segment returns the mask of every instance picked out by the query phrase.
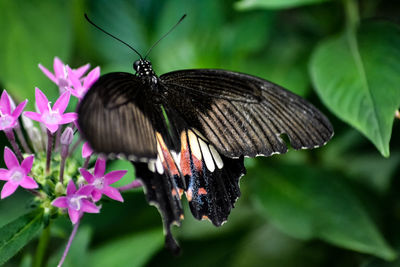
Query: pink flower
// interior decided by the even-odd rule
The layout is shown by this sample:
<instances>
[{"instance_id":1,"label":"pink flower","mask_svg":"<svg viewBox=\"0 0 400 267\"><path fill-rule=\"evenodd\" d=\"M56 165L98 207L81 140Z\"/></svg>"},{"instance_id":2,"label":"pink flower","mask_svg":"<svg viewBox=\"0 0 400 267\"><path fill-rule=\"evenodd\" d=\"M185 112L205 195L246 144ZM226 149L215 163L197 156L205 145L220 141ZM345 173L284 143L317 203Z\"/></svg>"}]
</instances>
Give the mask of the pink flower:
<instances>
[{"instance_id":1,"label":"pink flower","mask_svg":"<svg viewBox=\"0 0 400 267\"><path fill-rule=\"evenodd\" d=\"M21 103L16 107L13 104L13 102L6 90L3 90L0 101L0 130L5 130L14 128L17 124L18 120L18 118L27 104L28 100L26 100Z\"/></svg>"},{"instance_id":2,"label":"pink flower","mask_svg":"<svg viewBox=\"0 0 400 267\"><path fill-rule=\"evenodd\" d=\"M64 113L68 105L70 97L70 92L64 92L57 100L51 108L50 103L47 98L39 88L36 88L35 96L36 100L36 104L40 113L32 112L24 112L25 116L33 120L38 121L43 123L52 134L57 131L60 125L69 123L74 121L78 118L76 113Z\"/></svg>"},{"instance_id":3,"label":"pink flower","mask_svg":"<svg viewBox=\"0 0 400 267\"><path fill-rule=\"evenodd\" d=\"M91 71L88 74L84 79L83 77L83 82L81 82L80 77L73 72L69 67L67 67L68 73L73 89L71 88L70 90L72 94L76 97L80 99L85 95L88 90L92 85L95 81L97 81L100 76L100 67L96 67Z\"/></svg>"},{"instance_id":4,"label":"pink flower","mask_svg":"<svg viewBox=\"0 0 400 267\"><path fill-rule=\"evenodd\" d=\"M110 198L118 201L123 202L123 199L119 191L116 188L109 186L122 178L127 172L126 170L120 170L112 171L104 175L106 164L104 159L98 158L95 164L94 173L95 174L91 174L88 170L82 168L79 170L81 174L88 183L88 184L93 186L92 197L95 202L101 199L102 193Z\"/></svg>"},{"instance_id":5,"label":"pink flower","mask_svg":"<svg viewBox=\"0 0 400 267\"><path fill-rule=\"evenodd\" d=\"M61 93L65 92L66 89L71 86L71 82L67 71L67 65L66 65L57 57L55 57L53 66L54 70L54 74L52 73L46 68L40 64L39 63L39 67L47 77L55 83L59 88ZM89 68L91 64L87 64L75 70L71 70L74 75L80 79Z\"/></svg>"},{"instance_id":6,"label":"pink flower","mask_svg":"<svg viewBox=\"0 0 400 267\"><path fill-rule=\"evenodd\" d=\"M93 186L87 185L82 187L77 191L74 183L71 179L67 187L66 196L59 197L52 201L52 205L59 208L67 208L70 219L73 224L77 223L83 214L84 212L89 213L99 213L99 208L93 203L89 200L91 193L93 189Z\"/></svg>"},{"instance_id":7,"label":"pink flower","mask_svg":"<svg viewBox=\"0 0 400 267\"><path fill-rule=\"evenodd\" d=\"M82 147L82 158L86 158L92 155L93 153L93 151L88 142L85 142Z\"/></svg>"},{"instance_id":8,"label":"pink flower","mask_svg":"<svg viewBox=\"0 0 400 267\"><path fill-rule=\"evenodd\" d=\"M31 189L38 188L37 184L32 177L28 176L31 170L34 158L34 155L29 156L22 161L21 166L19 163L17 158L10 148L5 147L4 152L4 160L6 165L8 169L4 169L0 168L0 180L8 181L4 185L1 194L1 199L5 198L14 193L19 186L27 189Z\"/></svg>"}]
</instances>

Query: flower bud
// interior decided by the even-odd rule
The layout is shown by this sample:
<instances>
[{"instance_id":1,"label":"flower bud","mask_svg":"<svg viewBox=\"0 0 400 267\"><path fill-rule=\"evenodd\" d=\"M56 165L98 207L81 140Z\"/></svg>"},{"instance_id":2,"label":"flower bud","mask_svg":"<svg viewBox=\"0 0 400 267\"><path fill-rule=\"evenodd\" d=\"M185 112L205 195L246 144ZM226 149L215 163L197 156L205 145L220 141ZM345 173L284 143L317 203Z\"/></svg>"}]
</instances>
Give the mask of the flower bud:
<instances>
[{"instance_id":1,"label":"flower bud","mask_svg":"<svg viewBox=\"0 0 400 267\"><path fill-rule=\"evenodd\" d=\"M61 136L60 143L63 145L70 145L72 142L74 136L73 135L73 131L71 127L67 127L64 131Z\"/></svg>"}]
</instances>

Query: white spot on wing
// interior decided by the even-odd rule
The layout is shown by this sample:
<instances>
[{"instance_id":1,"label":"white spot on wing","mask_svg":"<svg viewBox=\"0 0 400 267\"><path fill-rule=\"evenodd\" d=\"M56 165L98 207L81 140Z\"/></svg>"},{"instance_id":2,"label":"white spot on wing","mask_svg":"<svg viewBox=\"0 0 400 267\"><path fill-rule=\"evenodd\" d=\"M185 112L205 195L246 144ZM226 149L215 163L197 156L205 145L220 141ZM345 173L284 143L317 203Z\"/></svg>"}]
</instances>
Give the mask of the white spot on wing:
<instances>
[{"instance_id":1,"label":"white spot on wing","mask_svg":"<svg viewBox=\"0 0 400 267\"><path fill-rule=\"evenodd\" d=\"M221 169L224 165L222 160L219 154L214 147L215 146L209 145L210 150L215 161L218 168Z\"/></svg>"},{"instance_id":2,"label":"white spot on wing","mask_svg":"<svg viewBox=\"0 0 400 267\"><path fill-rule=\"evenodd\" d=\"M213 159L207 144L203 141L203 140L199 139L199 142L206 166L209 171L212 172L215 170L215 167Z\"/></svg>"},{"instance_id":3,"label":"white spot on wing","mask_svg":"<svg viewBox=\"0 0 400 267\"><path fill-rule=\"evenodd\" d=\"M159 174L163 174L164 170L163 165L162 167L162 163L159 157L158 157L156 161L156 165L155 163L157 171Z\"/></svg>"},{"instance_id":4,"label":"white spot on wing","mask_svg":"<svg viewBox=\"0 0 400 267\"><path fill-rule=\"evenodd\" d=\"M193 131L189 130L188 131L188 136L191 152L197 159L201 160L202 158L201 150L200 149L197 136L195 135Z\"/></svg>"},{"instance_id":5,"label":"white spot on wing","mask_svg":"<svg viewBox=\"0 0 400 267\"><path fill-rule=\"evenodd\" d=\"M155 162L157 161L151 160L148 162L148 169L152 172L154 173L155 171L156 166L155 168Z\"/></svg>"}]
</instances>

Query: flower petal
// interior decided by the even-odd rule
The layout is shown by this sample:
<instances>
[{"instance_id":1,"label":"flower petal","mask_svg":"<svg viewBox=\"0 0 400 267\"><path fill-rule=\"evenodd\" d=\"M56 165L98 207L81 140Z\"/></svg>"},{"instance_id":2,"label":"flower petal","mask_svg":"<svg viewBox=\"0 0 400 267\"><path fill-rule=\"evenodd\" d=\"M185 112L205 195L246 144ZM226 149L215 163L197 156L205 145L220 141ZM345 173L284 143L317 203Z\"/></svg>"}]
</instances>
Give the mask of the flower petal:
<instances>
[{"instance_id":1,"label":"flower petal","mask_svg":"<svg viewBox=\"0 0 400 267\"><path fill-rule=\"evenodd\" d=\"M76 192L76 188L74 183L73 180L70 180L67 186L66 195L68 196L74 194Z\"/></svg>"},{"instance_id":2,"label":"flower petal","mask_svg":"<svg viewBox=\"0 0 400 267\"><path fill-rule=\"evenodd\" d=\"M86 89L89 89L95 81L97 81L100 76L100 67L96 67L96 68L89 72L87 76L85 78L83 83L83 87Z\"/></svg>"},{"instance_id":3,"label":"flower petal","mask_svg":"<svg viewBox=\"0 0 400 267\"><path fill-rule=\"evenodd\" d=\"M48 110L48 104L49 102L47 98L44 94L40 89L36 87L35 89L35 93L36 105L39 110L40 113L43 113Z\"/></svg>"},{"instance_id":4,"label":"flower petal","mask_svg":"<svg viewBox=\"0 0 400 267\"><path fill-rule=\"evenodd\" d=\"M75 75L79 78L81 78L90 67L90 66L89 62L88 64L84 65L73 71L74 72L74 76Z\"/></svg>"},{"instance_id":5,"label":"flower petal","mask_svg":"<svg viewBox=\"0 0 400 267\"><path fill-rule=\"evenodd\" d=\"M76 90L81 87L81 80L80 82L79 78L72 69L68 67L67 69L68 73L68 77L71 83L75 90Z\"/></svg>"},{"instance_id":6,"label":"flower petal","mask_svg":"<svg viewBox=\"0 0 400 267\"><path fill-rule=\"evenodd\" d=\"M56 84L57 84L57 80L53 73L51 73L48 69L43 66L44 65L39 64L38 66L47 77Z\"/></svg>"},{"instance_id":7,"label":"flower petal","mask_svg":"<svg viewBox=\"0 0 400 267\"><path fill-rule=\"evenodd\" d=\"M89 213L99 213L99 207L98 207L93 203L87 199L82 199L81 202L81 211Z\"/></svg>"},{"instance_id":8,"label":"flower petal","mask_svg":"<svg viewBox=\"0 0 400 267\"><path fill-rule=\"evenodd\" d=\"M60 197L59 197L52 201L51 204L52 205L59 208L67 208L68 206L68 198L64 196Z\"/></svg>"},{"instance_id":9,"label":"flower petal","mask_svg":"<svg viewBox=\"0 0 400 267\"><path fill-rule=\"evenodd\" d=\"M96 189L94 189L91 194L92 196L93 201L96 202L100 200L102 196L102 192L101 194L100 190Z\"/></svg>"},{"instance_id":10,"label":"flower petal","mask_svg":"<svg viewBox=\"0 0 400 267\"><path fill-rule=\"evenodd\" d=\"M112 199L122 202L124 201L118 189L115 188L110 186L107 186L103 188L102 193Z\"/></svg>"},{"instance_id":11,"label":"flower petal","mask_svg":"<svg viewBox=\"0 0 400 267\"><path fill-rule=\"evenodd\" d=\"M79 170L81 174L84 178L89 184L93 183L94 179L93 175L86 169L82 168L79 169Z\"/></svg>"},{"instance_id":12,"label":"flower petal","mask_svg":"<svg viewBox=\"0 0 400 267\"><path fill-rule=\"evenodd\" d=\"M73 224L76 224L79 220L82 214L82 213L71 208L68 208L68 212L70 219Z\"/></svg>"},{"instance_id":13,"label":"flower petal","mask_svg":"<svg viewBox=\"0 0 400 267\"><path fill-rule=\"evenodd\" d=\"M92 155L93 153L93 151L88 142L86 142L83 144L82 151L82 158L86 158Z\"/></svg>"},{"instance_id":14,"label":"flower petal","mask_svg":"<svg viewBox=\"0 0 400 267\"><path fill-rule=\"evenodd\" d=\"M1 168L0 169L0 180L2 180L6 181L10 178L8 176L9 170Z\"/></svg>"},{"instance_id":15,"label":"flower petal","mask_svg":"<svg viewBox=\"0 0 400 267\"><path fill-rule=\"evenodd\" d=\"M56 58L55 56L53 65L54 69L55 75L57 79L61 77L62 79L64 76L64 64L57 56ZM58 83L58 82L59 81L55 82Z\"/></svg>"},{"instance_id":16,"label":"flower petal","mask_svg":"<svg viewBox=\"0 0 400 267\"><path fill-rule=\"evenodd\" d=\"M102 177L104 174L106 165L106 161L103 159L99 157L96 161L94 169L94 177Z\"/></svg>"},{"instance_id":17,"label":"flower petal","mask_svg":"<svg viewBox=\"0 0 400 267\"><path fill-rule=\"evenodd\" d=\"M25 174L29 174L29 173L31 170L34 159L34 155L31 155L27 157L22 161L21 166L24 169L25 173Z\"/></svg>"},{"instance_id":18,"label":"flower petal","mask_svg":"<svg viewBox=\"0 0 400 267\"><path fill-rule=\"evenodd\" d=\"M18 187L18 184L17 184L10 182L6 182L3 187L3 188L1 192L1 199L3 199L14 193Z\"/></svg>"},{"instance_id":19,"label":"flower petal","mask_svg":"<svg viewBox=\"0 0 400 267\"><path fill-rule=\"evenodd\" d=\"M33 120L41 122L42 121L41 114L35 112L27 111L22 114L26 117L27 117Z\"/></svg>"},{"instance_id":20,"label":"flower petal","mask_svg":"<svg viewBox=\"0 0 400 267\"><path fill-rule=\"evenodd\" d=\"M0 108L3 114L11 114L11 109L9 96L6 90L3 90L0 100Z\"/></svg>"},{"instance_id":21,"label":"flower petal","mask_svg":"<svg viewBox=\"0 0 400 267\"><path fill-rule=\"evenodd\" d=\"M72 94L68 91L66 91L59 97L53 106L52 110L54 111L59 110L57 111L61 114L63 114L68 105L70 98L70 94Z\"/></svg>"},{"instance_id":22,"label":"flower petal","mask_svg":"<svg viewBox=\"0 0 400 267\"><path fill-rule=\"evenodd\" d=\"M22 179L19 185L24 188L29 189L33 189L38 188L38 184L36 182L32 177L28 176L27 176L23 179Z\"/></svg>"},{"instance_id":23,"label":"flower petal","mask_svg":"<svg viewBox=\"0 0 400 267\"><path fill-rule=\"evenodd\" d=\"M45 125L49 131L53 134L58 130L59 126L58 124L51 124L45 123Z\"/></svg>"},{"instance_id":24,"label":"flower petal","mask_svg":"<svg viewBox=\"0 0 400 267\"><path fill-rule=\"evenodd\" d=\"M28 101L29 100L24 100L26 101L21 102L15 109L12 113L12 117L13 115L14 119L16 119L20 116Z\"/></svg>"},{"instance_id":25,"label":"flower petal","mask_svg":"<svg viewBox=\"0 0 400 267\"><path fill-rule=\"evenodd\" d=\"M9 170L17 166L20 166L19 162L16 156L12 150L7 147L5 147L4 150L4 160L6 165Z\"/></svg>"},{"instance_id":26,"label":"flower petal","mask_svg":"<svg viewBox=\"0 0 400 267\"><path fill-rule=\"evenodd\" d=\"M109 185L114 183L120 180L127 172L127 170L116 170L108 173L104 176L106 184Z\"/></svg>"},{"instance_id":27,"label":"flower petal","mask_svg":"<svg viewBox=\"0 0 400 267\"><path fill-rule=\"evenodd\" d=\"M84 196L88 196L89 197L91 193L94 188L92 185L86 185L82 187L75 193L78 195Z\"/></svg>"},{"instance_id":28,"label":"flower petal","mask_svg":"<svg viewBox=\"0 0 400 267\"><path fill-rule=\"evenodd\" d=\"M61 114L61 119L59 123L61 124L65 124L75 121L78 117L77 113L72 112L70 113L66 113L62 115Z\"/></svg>"}]
</instances>

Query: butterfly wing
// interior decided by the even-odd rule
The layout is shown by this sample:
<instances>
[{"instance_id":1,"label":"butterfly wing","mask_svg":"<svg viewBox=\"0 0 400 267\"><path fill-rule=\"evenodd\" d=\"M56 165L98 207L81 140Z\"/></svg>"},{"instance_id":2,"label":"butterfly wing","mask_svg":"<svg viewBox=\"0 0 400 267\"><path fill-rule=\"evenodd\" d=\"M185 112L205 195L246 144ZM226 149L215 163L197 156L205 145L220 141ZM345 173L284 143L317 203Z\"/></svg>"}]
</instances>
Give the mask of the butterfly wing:
<instances>
[{"instance_id":1,"label":"butterfly wing","mask_svg":"<svg viewBox=\"0 0 400 267\"><path fill-rule=\"evenodd\" d=\"M287 147L280 135L287 134L291 144L294 149L315 148L323 145L333 136L333 129L327 118L312 105L302 98L273 83L250 75L222 70L206 69L196 69L194 70L184 70L167 73L159 77L168 92L166 101L182 114L185 120L197 126L212 144L216 146L217 150L227 157L236 158L242 155L252 157L259 155L268 156L275 153L286 153Z\"/></svg>"},{"instance_id":2,"label":"butterfly wing","mask_svg":"<svg viewBox=\"0 0 400 267\"><path fill-rule=\"evenodd\" d=\"M138 77L128 73L118 72L116 73L110 73L102 76L96 81L80 103L78 109L78 124L82 134L96 152L108 154L122 154L135 160L154 159L157 157L157 150L155 132L152 121L154 117L158 115L150 102L152 98L148 96L148 91Z\"/></svg>"}]
</instances>

